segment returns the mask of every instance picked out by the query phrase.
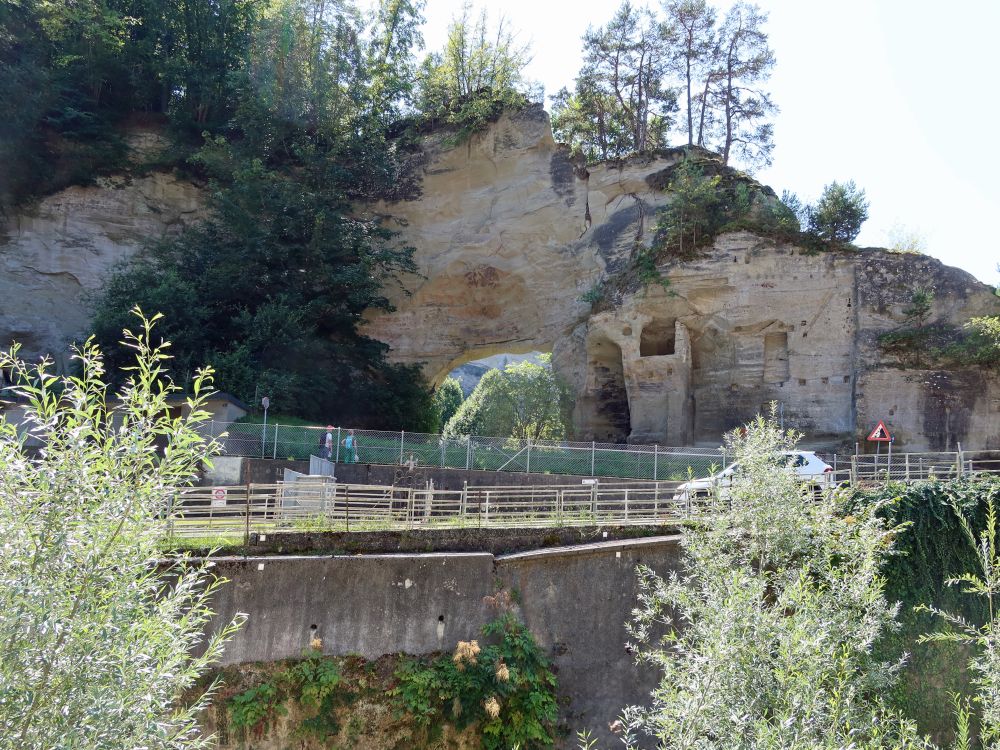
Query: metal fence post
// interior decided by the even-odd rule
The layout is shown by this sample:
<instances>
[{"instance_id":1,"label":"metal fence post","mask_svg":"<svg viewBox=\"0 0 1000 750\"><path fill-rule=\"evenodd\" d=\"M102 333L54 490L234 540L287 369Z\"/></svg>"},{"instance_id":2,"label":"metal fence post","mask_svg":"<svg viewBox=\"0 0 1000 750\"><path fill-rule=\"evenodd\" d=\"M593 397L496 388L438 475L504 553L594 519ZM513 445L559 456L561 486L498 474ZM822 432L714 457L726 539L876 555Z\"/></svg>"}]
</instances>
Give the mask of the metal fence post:
<instances>
[{"instance_id":1,"label":"metal fence post","mask_svg":"<svg viewBox=\"0 0 1000 750\"><path fill-rule=\"evenodd\" d=\"M471 467L472 443L472 435L467 436L467 451L466 470L469 470Z\"/></svg>"},{"instance_id":2,"label":"metal fence post","mask_svg":"<svg viewBox=\"0 0 1000 750\"><path fill-rule=\"evenodd\" d=\"M658 480L658 444L654 444L654 455L653 478L654 482Z\"/></svg>"},{"instance_id":3,"label":"metal fence post","mask_svg":"<svg viewBox=\"0 0 1000 750\"><path fill-rule=\"evenodd\" d=\"M399 461L400 466L403 464L404 442L405 431L400 431L400 442Z\"/></svg>"},{"instance_id":4,"label":"metal fence post","mask_svg":"<svg viewBox=\"0 0 1000 750\"><path fill-rule=\"evenodd\" d=\"M590 471L590 475L593 477L595 474L595 462L596 446L596 442L592 440L591 464Z\"/></svg>"},{"instance_id":5,"label":"metal fence post","mask_svg":"<svg viewBox=\"0 0 1000 750\"><path fill-rule=\"evenodd\" d=\"M335 463L339 463L339 458L341 442L341 427L337 427L336 450L336 454Z\"/></svg>"},{"instance_id":6,"label":"metal fence post","mask_svg":"<svg viewBox=\"0 0 1000 750\"><path fill-rule=\"evenodd\" d=\"M278 435L278 431L279 425L275 424L273 453L272 458L276 460L277 453Z\"/></svg>"},{"instance_id":7,"label":"metal fence post","mask_svg":"<svg viewBox=\"0 0 1000 750\"><path fill-rule=\"evenodd\" d=\"M244 554L245 559L249 551L250 529L250 524L251 510L250 506L251 490L251 486L249 482L245 487L246 493L245 516Z\"/></svg>"},{"instance_id":8,"label":"metal fence post","mask_svg":"<svg viewBox=\"0 0 1000 750\"><path fill-rule=\"evenodd\" d=\"M530 470L531 447L531 441L529 438L527 447L526 464L526 473L530 473L531 469Z\"/></svg>"},{"instance_id":9,"label":"metal fence post","mask_svg":"<svg viewBox=\"0 0 1000 750\"><path fill-rule=\"evenodd\" d=\"M413 528L414 508L414 488L411 484L408 493L407 523L407 528L411 529Z\"/></svg>"},{"instance_id":10,"label":"metal fence post","mask_svg":"<svg viewBox=\"0 0 1000 750\"><path fill-rule=\"evenodd\" d=\"M962 477L964 468L963 465L963 453L961 443L957 441L957 450L956 457L958 469L957 477Z\"/></svg>"}]
</instances>

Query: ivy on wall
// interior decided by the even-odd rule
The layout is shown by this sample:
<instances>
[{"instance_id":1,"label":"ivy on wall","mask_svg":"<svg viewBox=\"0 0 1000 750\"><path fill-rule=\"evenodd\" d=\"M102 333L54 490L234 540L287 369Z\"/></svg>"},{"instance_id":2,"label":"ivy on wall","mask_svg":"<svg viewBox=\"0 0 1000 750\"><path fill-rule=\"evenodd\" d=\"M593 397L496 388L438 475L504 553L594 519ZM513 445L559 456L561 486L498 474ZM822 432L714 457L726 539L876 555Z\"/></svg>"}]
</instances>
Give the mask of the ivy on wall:
<instances>
[{"instance_id":1,"label":"ivy on wall","mask_svg":"<svg viewBox=\"0 0 1000 750\"><path fill-rule=\"evenodd\" d=\"M854 493L849 502L851 507L889 500L880 511L891 525L899 527L893 554L884 568L887 599L900 602L900 629L879 643L880 656L887 659L905 659L903 675L894 696L898 705L940 744L950 742L954 725L950 710L945 709L952 694L967 694L969 681L967 671L968 653L957 644L917 643L920 636L940 629L941 624L932 615L913 611L916 606L926 603L959 614L974 623L983 623L988 615L980 598L964 595L959 587L947 586L946 580L978 569L976 554L962 529L958 514L967 517L976 535L984 527L987 502L1000 500L1000 476L981 476L948 481L932 480L910 484L892 483Z\"/></svg>"}]
</instances>

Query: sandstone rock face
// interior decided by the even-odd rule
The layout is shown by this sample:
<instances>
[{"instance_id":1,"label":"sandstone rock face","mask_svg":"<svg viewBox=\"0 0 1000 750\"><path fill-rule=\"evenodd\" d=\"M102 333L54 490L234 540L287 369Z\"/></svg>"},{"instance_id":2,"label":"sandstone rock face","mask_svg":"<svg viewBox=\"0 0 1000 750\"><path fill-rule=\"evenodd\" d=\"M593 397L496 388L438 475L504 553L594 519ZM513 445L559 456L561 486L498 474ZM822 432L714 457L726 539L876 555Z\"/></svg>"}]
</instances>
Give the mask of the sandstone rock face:
<instances>
[{"instance_id":1,"label":"sandstone rock face","mask_svg":"<svg viewBox=\"0 0 1000 750\"><path fill-rule=\"evenodd\" d=\"M929 288L935 295L931 321L961 326L971 316L999 314L1000 300L970 275L927 257L872 250L813 253L744 232L725 234L693 261L662 266L670 287L656 285L619 295L597 313L580 297L609 275L627 267L634 251L649 244L656 213L670 198L659 188L680 154L636 158L584 168L553 140L547 115L539 107L504 116L488 130L457 146L440 135L427 138L422 197L413 201L374 206L415 250L419 272L390 293L397 312L370 315L365 332L388 343L395 361L420 364L435 383L458 365L495 354L552 351L554 368L568 380L576 395L574 418L578 439L718 445L722 433L749 419L772 401L779 402L786 424L802 430L810 444L853 443L883 418L898 438L897 450L1000 447L1000 375L975 368L949 371L903 370L882 355L877 337L904 324L903 312L915 291ZM145 243L203 217L199 189L163 173L141 178L101 180L96 186L62 191L8 222L0 249L0 342L23 341L26 354L64 353L66 342L87 332L86 292L96 288L111 268ZM156 152L157 138L143 135L134 148Z\"/></svg>"},{"instance_id":2,"label":"sandstone rock face","mask_svg":"<svg viewBox=\"0 0 1000 750\"><path fill-rule=\"evenodd\" d=\"M1000 380L987 373L946 373L922 380L916 373L888 368L879 351L877 336L904 324L903 311L916 289L935 291L933 321L960 325L973 315L998 314L1000 303L988 288L969 275L930 258L875 250L813 253L742 232L722 236L696 260L661 268L671 281L668 289L654 285L615 300L611 310L593 315L580 295L626 264L636 246L648 244L656 210L667 202L657 175L677 162L671 157L636 159L582 169L554 142L544 111L533 110L503 118L486 132L455 148L431 141L421 199L378 208L398 219L403 239L414 247L422 275L405 281L412 295L396 294L397 312L371 318L368 333L390 344L397 361L422 364L434 382L463 362L500 352L553 350L555 366L577 393L575 420L578 438L612 442L628 440L676 445L719 442L720 435L777 401L787 425L799 428L814 445L853 442L882 418L899 434L901 450L992 444L1000 432L1000 410L993 392Z\"/></svg>"},{"instance_id":3,"label":"sandstone rock face","mask_svg":"<svg viewBox=\"0 0 1000 750\"><path fill-rule=\"evenodd\" d=\"M167 173L134 178L100 178L95 186L70 188L46 198L30 210L13 216L0 228L0 343L20 342L27 357L51 352L60 361L66 355L67 343L86 334L90 316L85 301L86 294L98 288L109 271L144 245L204 216L200 189Z\"/></svg>"},{"instance_id":4,"label":"sandstone rock face","mask_svg":"<svg viewBox=\"0 0 1000 750\"><path fill-rule=\"evenodd\" d=\"M577 405L577 426L602 441L626 438L680 445L696 442L717 443L720 435L777 402L787 424L804 432L809 444L855 442L882 418L894 433L902 450L954 450L958 442L981 449L998 441L1000 409L995 394L1000 378L977 369L929 374L889 367L879 358L878 335L902 325L911 295L919 288L935 289L934 321L959 325L973 315L996 314L1000 305L991 290L963 272L927 258L914 259L872 250L809 254L796 247L778 245L744 232L724 235L698 259L668 269L669 291L655 286L626 297L614 311L596 315L579 325L574 337L583 344L568 348L558 362L580 396ZM657 356L656 347L674 352L671 357Z\"/></svg>"},{"instance_id":5,"label":"sandstone rock face","mask_svg":"<svg viewBox=\"0 0 1000 750\"><path fill-rule=\"evenodd\" d=\"M452 149L439 140L428 143L429 158L420 199L377 208L395 219L405 241L414 246L421 276L404 281L412 296L396 293L397 313L372 317L367 333L390 344L397 361L424 364L426 373L437 383L457 365L497 353L554 349L576 321L586 318L590 306L578 298L628 257L636 237L642 237L656 207L664 204L664 196L649 186L645 178L677 162L671 159L641 159L583 170L571 164L566 149L555 144L545 112L538 108L505 117L484 133Z\"/></svg>"}]
</instances>

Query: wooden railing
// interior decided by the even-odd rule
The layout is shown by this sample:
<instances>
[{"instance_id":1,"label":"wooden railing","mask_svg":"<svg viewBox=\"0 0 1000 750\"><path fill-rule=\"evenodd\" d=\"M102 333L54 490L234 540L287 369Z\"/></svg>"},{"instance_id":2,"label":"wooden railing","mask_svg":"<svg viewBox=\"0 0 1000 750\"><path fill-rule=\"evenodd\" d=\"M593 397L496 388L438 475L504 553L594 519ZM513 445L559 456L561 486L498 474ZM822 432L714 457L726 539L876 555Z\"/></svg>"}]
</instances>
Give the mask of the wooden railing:
<instances>
[{"instance_id":1,"label":"wooden railing","mask_svg":"<svg viewBox=\"0 0 1000 750\"><path fill-rule=\"evenodd\" d=\"M178 490L172 495L168 523L168 534L173 537L249 536L281 530L320 531L355 531L442 528L482 528L572 526L607 524L664 524L678 522L689 516L694 495L678 492L679 482L626 483L611 485L560 485L517 487L466 487L461 490L417 489L378 485L341 484L329 479L308 477L295 482Z\"/></svg>"},{"instance_id":2,"label":"wooden railing","mask_svg":"<svg viewBox=\"0 0 1000 750\"><path fill-rule=\"evenodd\" d=\"M264 535L276 531L361 531L448 528L484 528L572 526L679 523L702 511L712 490L712 484L673 481L617 482L610 483L587 480L582 484L518 486L465 486L460 490L338 483L333 477L303 475L293 482L179 489L170 496L166 533L172 538L230 539L240 535L248 544L253 534ZM891 456L855 456L847 468L803 480L817 492L831 492L843 486L868 486L892 481L911 482L933 478L950 479L984 473L1000 473L1000 451L986 452L898 454Z\"/></svg>"}]
</instances>

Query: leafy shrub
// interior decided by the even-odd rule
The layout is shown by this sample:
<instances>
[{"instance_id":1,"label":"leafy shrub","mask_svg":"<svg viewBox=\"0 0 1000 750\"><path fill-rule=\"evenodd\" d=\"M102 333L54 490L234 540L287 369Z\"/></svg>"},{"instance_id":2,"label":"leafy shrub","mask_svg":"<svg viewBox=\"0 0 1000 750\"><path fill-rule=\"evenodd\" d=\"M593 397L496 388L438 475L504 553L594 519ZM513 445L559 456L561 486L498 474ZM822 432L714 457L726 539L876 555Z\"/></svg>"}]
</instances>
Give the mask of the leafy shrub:
<instances>
[{"instance_id":1,"label":"leafy shrub","mask_svg":"<svg viewBox=\"0 0 1000 750\"><path fill-rule=\"evenodd\" d=\"M525 361L508 365L502 370L494 369L486 372L470 395L460 406L445 427L444 434L448 436L469 435L511 437L526 440L562 439L568 431L570 406L568 386L548 367Z\"/></svg>"},{"instance_id":2,"label":"leafy shrub","mask_svg":"<svg viewBox=\"0 0 1000 750\"><path fill-rule=\"evenodd\" d=\"M427 727L451 720L460 728L475 723L480 724L485 750L496 750L548 748L553 744L557 707L555 696L556 679L530 632L514 615L508 612L483 627L483 636L499 642L480 648L478 641L460 642L453 656L443 656L428 664L418 660L406 661L395 674L399 682L396 693L402 707Z\"/></svg>"},{"instance_id":3,"label":"leafy shrub","mask_svg":"<svg viewBox=\"0 0 1000 750\"><path fill-rule=\"evenodd\" d=\"M448 376L434 392L434 403L438 418L438 431L443 431L444 427L453 416L461 405L465 398L460 383L455 379Z\"/></svg>"},{"instance_id":4,"label":"leafy shrub","mask_svg":"<svg viewBox=\"0 0 1000 750\"><path fill-rule=\"evenodd\" d=\"M299 729L320 737L335 733L339 728L334 718L333 710L337 702L345 698L345 691L338 691L341 681L340 668L334 660L323 657L319 650L311 649L305 659L278 672L268 680L247 689L231 697L228 703L230 720L233 727L257 737L262 736L277 716L285 715L287 711L286 702L294 698L310 715L303 720Z\"/></svg>"},{"instance_id":5,"label":"leafy shrub","mask_svg":"<svg viewBox=\"0 0 1000 750\"><path fill-rule=\"evenodd\" d=\"M984 316L971 319L960 329L945 325L906 327L880 335L878 341L884 352L898 356L903 364L911 366L958 366L975 365L989 367L1000 365L1000 316Z\"/></svg>"},{"instance_id":6,"label":"leafy shrub","mask_svg":"<svg viewBox=\"0 0 1000 750\"><path fill-rule=\"evenodd\" d=\"M208 566L183 557L164 560L159 547L165 534L166 488L189 485L204 460L217 452L218 444L200 434L210 415L202 408L211 386L211 371L199 372L184 416L170 417L169 398L175 391L166 368L166 345L154 345L153 322L142 318L140 332L124 332L132 356L126 381L113 400L106 378L106 363L91 339L74 353L75 376L54 376L49 359L31 366L18 359L17 348L0 353L0 368L9 384L1 395L23 398L25 409L21 427L0 416L0 639L0 748L202 748L197 717L207 698L205 691L192 688L245 616L239 615L206 639L205 628L214 616L210 604L223 581L213 576Z\"/></svg>"},{"instance_id":7,"label":"leafy shrub","mask_svg":"<svg viewBox=\"0 0 1000 750\"><path fill-rule=\"evenodd\" d=\"M583 302L592 306L599 304L604 298L607 284L603 281L597 281L590 289L583 293L578 297L579 301Z\"/></svg>"},{"instance_id":8,"label":"leafy shrub","mask_svg":"<svg viewBox=\"0 0 1000 750\"><path fill-rule=\"evenodd\" d=\"M746 425L746 435L728 434L727 447L742 467L724 496L714 496L705 523L682 530L683 571L663 580L648 568L640 568L641 598L630 629L641 659L663 671L649 707L632 707L624 713L627 745L645 732L662 747L713 750L857 747L884 750L922 747L913 725L894 712L882 696L897 678L897 666L873 657L872 645L895 625L895 608L885 599L880 569L895 533L877 514L878 505L869 505L850 515L840 515L836 498L813 499L812 492L777 457L794 446L797 436L784 433L778 426L773 416Z\"/></svg>"},{"instance_id":9,"label":"leafy shrub","mask_svg":"<svg viewBox=\"0 0 1000 750\"><path fill-rule=\"evenodd\" d=\"M476 21L470 17L470 7L465 5L460 16L452 21L443 51L429 54L424 60L417 76L417 105L425 121L432 124L443 123L458 129L457 141L462 141L470 135L483 129L507 108L520 109L528 104L527 87L523 78L523 71L529 60L527 48L518 45L502 18L495 29L490 29L485 9Z\"/></svg>"},{"instance_id":10,"label":"leafy shrub","mask_svg":"<svg viewBox=\"0 0 1000 750\"><path fill-rule=\"evenodd\" d=\"M255 735L260 736L270 723L275 715L282 715L288 711L282 705L283 697L278 684L269 681L248 689L233 697L229 704L231 722L233 727L252 731Z\"/></svg>"}]
</instances>

